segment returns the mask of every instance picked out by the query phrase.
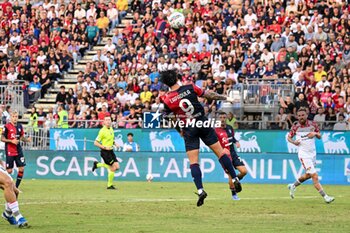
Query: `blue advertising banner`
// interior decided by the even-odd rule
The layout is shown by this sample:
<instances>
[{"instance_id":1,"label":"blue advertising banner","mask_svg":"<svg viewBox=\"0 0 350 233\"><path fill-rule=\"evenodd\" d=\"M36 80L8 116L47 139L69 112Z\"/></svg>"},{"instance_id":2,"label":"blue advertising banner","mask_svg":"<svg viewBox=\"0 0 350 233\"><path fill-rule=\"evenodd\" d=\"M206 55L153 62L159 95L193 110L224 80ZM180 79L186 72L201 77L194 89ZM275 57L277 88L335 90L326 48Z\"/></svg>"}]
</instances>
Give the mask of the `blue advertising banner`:
<instances>
[{"instance_id":1,"label":"blue advertising banner","mask_svg":"<svg viewBox=\"0 0 350 233\"><path fill-rule=\"evenodd\" d=\"M107 169L99 169L93 173L91 169L94 161L101 160L99 152L94 151L90 152L86 151L82 152L48 151L26 151L25 155L27 163L26 172L26 178L45 179L91 180L106 180L107 176ZM120 163L120 169L116 174L116 180L131 181L146 181L146 174L152 174L155 181L165 181L188 182L192 181L188 160L185 153L171 152L161 152L157 153L151 152L118 152L117 156ZM293 182L304 172L296 154L258 154L247 153L242 155L242 158L247 167L248 173L244 179L244 183L270 183L272 184ZM323 184L337 184L350 185L350 155L327 155L323 154L317 156L317 169L320 178ZM227 177L216 157L211 153L202 153L200 156L200 164L202 171L204 182L227 182ZM4 154L0 153L0 159Z\"/></svg>"},{"instance_id":2,"label":"blue advertising banner","mask_svg":"<svg viewBox=\"0 0 350 233\"><path fill-rule=\"evenodd\" d=\"M185 152L184 142L176 130L166 130L124 129L115 129L115 141L120 146L117 151L123 151L123 146L127 139L127 134L131 132L134 134L134 140L139 146L141 152ZM288 131L267 131L260 130L258 131L239 131L235 132L235 138L240 141L241 148L237 150L240 153L296 153L298 148L287 141ZM98 129L50 129L50 150L99 150L93 144L98 133ZM321 140L316 140L317 152L328 154L350 154L349 148L350 142L350 132L323 131ZM200 147L200 152L210 152L209 148L201 140Z\"/></svg>"}]
</instances>

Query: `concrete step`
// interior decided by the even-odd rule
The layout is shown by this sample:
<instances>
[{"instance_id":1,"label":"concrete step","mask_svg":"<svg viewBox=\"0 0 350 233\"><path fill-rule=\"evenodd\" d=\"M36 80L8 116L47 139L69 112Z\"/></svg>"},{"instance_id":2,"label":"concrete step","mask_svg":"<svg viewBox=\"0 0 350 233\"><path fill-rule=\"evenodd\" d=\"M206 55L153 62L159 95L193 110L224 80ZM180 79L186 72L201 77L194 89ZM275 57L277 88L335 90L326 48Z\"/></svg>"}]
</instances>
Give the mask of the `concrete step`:
<instances>
[{"instance_id":1,"label":"concrete step","mask_svg":"<svg viewBox=\"0 0 350 233\"><path fill-rule=\"evenodd\" d=\"M54 98L55 99L57 95L57 93L55 94L51 93L47 93L45 96L45 98Z\"/></svg>"},{"instance_id":2,"label":"concrete step","mask_svg":"<svg viewBox=\"0 0 350 233\"><path fill-rule=\"evenodd\" d=\"M42 107L44 109L48 109L52 107L53 108L54 108L56 104L50 103L37 103L36 102L35 107L38 108Z\"/></svg>"},{"instance_id":3,"label":"concrete step","mask_svg":"<svg viewBox=\"0 0 350 233\"><path fill-rule=\"evenodd\" d=\"M101 45L96 45L98 46L94 46L92 50L92 51L96 51L101 49L102 51L104 48L104 44L103 46Z\"/></svg>"},{"instance_id":4,"label":"concrete step","mask_svg":"<svg viewBox=\"0 0 350 233\"><path fill-rule=\"evenodd\" d=\"M84 70L85 69L85 65L81 64L76 64L78 65L74 65L74 70Z\"/></svg>"},{"instance_id":5,"label":"concrete step","mask_svg":"<svg viewBox=\"0 0 350 233\"><path fill-rule=\"evenodd\" d=\"M39 98L38 103L55 103L56 99L57 98L45 98L44 99L40 99Z\"/></svg>"},{"instance_id":6,"label":"concrete step","mask_svg":"<svg viewBox=\"0 0 350 233\"><path fill-rule=\"evenodd\" d=\"M89 51L85 54L90 55L92 55L91 60L93 56L93 55L97 54L97 51L90 50L92 51ZM84 58L86 57L85 55Z\"/></svg>"},{"instance_id":7,"label":"concrete step","mask_svg":"<svg viewBox=\"0 0 350 233\"><path fill-rule=\"evenodd\" d=\"M68 73L68 74L75 75L79 73L79 71L80 71L82 70L74 69L72 71L71 69ZM83 71L84 71L84 70L83 69Z\"/></svg>"}]
</instances>

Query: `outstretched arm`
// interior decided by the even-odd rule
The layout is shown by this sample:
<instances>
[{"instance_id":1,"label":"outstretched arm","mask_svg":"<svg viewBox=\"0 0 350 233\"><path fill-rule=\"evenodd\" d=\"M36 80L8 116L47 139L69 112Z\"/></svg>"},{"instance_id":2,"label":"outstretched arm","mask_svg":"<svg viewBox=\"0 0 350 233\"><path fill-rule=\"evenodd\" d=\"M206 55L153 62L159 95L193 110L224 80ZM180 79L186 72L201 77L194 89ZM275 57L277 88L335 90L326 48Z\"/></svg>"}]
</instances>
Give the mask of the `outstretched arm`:
<instances>
[{"instance_id":1,"label":"outstretched arm","mask_svg":"<svg viewBox=\"0 0 350 233\"><path fill-rule=\"evenodd\" d=\"M211 92L207 91L203 94L202 98L203 97L209 100L226 100L230 102L233 102L233 99L229 97L222 95L219 94L215 92Z\"/></svg>"}]
</instances>

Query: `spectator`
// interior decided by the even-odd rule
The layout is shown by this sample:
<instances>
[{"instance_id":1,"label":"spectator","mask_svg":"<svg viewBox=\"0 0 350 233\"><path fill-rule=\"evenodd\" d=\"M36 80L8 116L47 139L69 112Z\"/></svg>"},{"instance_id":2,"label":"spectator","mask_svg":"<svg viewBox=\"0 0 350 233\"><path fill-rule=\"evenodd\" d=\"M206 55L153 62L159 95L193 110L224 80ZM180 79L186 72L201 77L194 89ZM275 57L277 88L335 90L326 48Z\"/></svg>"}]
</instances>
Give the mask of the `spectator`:
<instances>
[{"instance_id":1,"label":"spectator","mask_svg":"<svg viewBox=\"0 0 350 233\"><path fill-rule=\"evenodd\" d=\"M1 121L4 126L8 121L9 123L11 112L11 106L7 105L9 106L6 106L5 111L2 112L2 121Z\"/></svg>"},{"instance_id":2,"label":"spectator","mask_svg":"<svg viewBox=\"0 0 350 233\"><path fill-rule=\"evenodd\" d=\"M140 150L139 146L135 141L134 143L133 136L134 136L133 133L128 133L127 136L127 142L124 143L123 147L123 151L126 152L136 152Z\"/></svg>"},{"instance_id":3,"label":"spectator","mask_svg":"<svg viewBox=\"0 0 350 233\"><path fill-rule=\"evenodd\" d=\"M56 95L56 99L55 101L57 105L65 105L66 103L66 96L67 98L66 94L65 87L63 84L61 87L60 85L60 92Z\"/></svg>"},{"instance_id":4,"label":"spectator","mask_svg":"<svg viewBox=\"0 0 350 233\"><path fill-rule=\"evenodd\" d=\"M348 123L344 121L344 115L340 114L339 117L339 118L338 122L334 125L333 130L336 131L342 131L349 130L348 127Z\"/></svg>"},{"instance_id":5,"label":"spectator","mask_svg":"<svg viewBox=\"0 0 350 233\"><path fill-rule=\"evenodd\" d=\"M41 89L42 87L38 76L34 76L34 80L33 81L29 83L28 89L29 99L32 103L37 101L41 96Z\"/></svg>"}]
</instances>

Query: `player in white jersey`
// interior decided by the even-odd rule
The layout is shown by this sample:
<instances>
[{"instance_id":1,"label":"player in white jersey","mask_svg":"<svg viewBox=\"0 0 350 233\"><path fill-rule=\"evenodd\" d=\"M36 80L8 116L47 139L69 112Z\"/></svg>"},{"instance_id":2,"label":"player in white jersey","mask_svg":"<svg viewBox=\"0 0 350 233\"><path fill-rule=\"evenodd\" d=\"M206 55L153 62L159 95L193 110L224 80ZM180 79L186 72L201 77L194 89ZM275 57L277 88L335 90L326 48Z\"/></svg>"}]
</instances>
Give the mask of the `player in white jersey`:
<instances>
[{"instance_id":1,"label":"player in white jersey","mask_svg":"<svg viewBox=\"0 0 350 233\"><path fill-rule=\"evenodd\" d=\"M288 136L288 141L294 145L298 146L298 156L301 163L305 170L305 173L296 180L294 184L289 184L288 186L290 193L291 198L294 198L294 194L296 187L305 181L311 178L313 182L314 186L320 194L324 199L326 203L330 203L334 201L334 197L328 196L324 191L322 186L319 181L318 175L315 167L316 163L316 153L315 136L317 139L321 139L320 131L317 123L307 120L307 112L305 108L300 108L297 113L298 122L294 124ZM297 139L293 140L294 136Z\"/></svg>"},{"instance_id":2,"label":"player in white jersey","mask_svg":"<svg viewBox=\"0 0 350 233\"><path fill-rule=\"evenodd\" d=\"M4 190L4 196L6 201L5 206L5 210L2 214L2 217L6 220L12 225L15 225L20 228L25 228L29 227L27 220L22 216L19 210L19 206L17 201L17 197L20 191L16 188L10 175L8 174L3 165L3 163L0 159L0 188Z\"/></svg>"}]
</instances>

